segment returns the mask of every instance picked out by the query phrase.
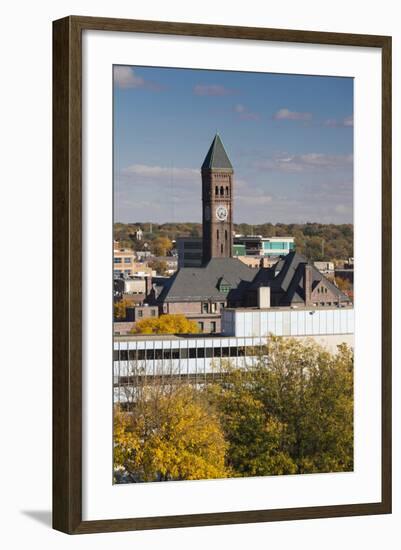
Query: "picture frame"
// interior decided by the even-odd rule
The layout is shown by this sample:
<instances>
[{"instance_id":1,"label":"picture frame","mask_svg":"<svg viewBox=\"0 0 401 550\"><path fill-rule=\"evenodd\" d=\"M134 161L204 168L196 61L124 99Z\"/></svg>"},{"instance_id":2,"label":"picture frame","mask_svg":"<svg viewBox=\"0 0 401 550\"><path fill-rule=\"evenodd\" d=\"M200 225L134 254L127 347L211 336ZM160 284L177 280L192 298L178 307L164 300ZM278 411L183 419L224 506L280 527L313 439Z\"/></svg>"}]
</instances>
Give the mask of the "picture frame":
<instances>
[{"instance_id":1,"label":"picture frame","mask_svg":"<svg viewBox=\"0 0 401 550\"><path fill-rule=\"evenodd\" d=\"M71 16L53 22L53 528L65 533L74 534L215 525L382 514L391 513L391 37L323 32L150 21ZM347 503L321 506L291 507L194 514L84 520L82 512L83 476L82 423L84 407L82 385L83 375L83 325L82 314L83 290L82 279L83 187L83 139L82 135L83 105L82 73L83 69L82 35L84 31L94 31L147 34L165 36L216 38L225 40L260 41L279 43L372 48L381 51L381 91L382 95L381 178L382 219L381 250L382 281L381 294L382 306L381 361L381 448L376 451L381 453L381 499L375 502Z\"/></svg>"}]
</instances>

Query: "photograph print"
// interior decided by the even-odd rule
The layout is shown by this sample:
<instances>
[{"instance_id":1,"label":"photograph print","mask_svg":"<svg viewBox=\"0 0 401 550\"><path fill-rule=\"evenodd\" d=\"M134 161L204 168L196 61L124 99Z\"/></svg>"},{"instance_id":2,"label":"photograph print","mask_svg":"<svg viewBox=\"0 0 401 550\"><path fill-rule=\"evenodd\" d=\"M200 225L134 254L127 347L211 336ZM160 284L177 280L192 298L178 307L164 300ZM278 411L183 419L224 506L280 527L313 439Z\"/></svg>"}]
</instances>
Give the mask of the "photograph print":
<instances>
[{"instance_id":1,"label":"photograph print","mask_svg":"<svg viewBox=\"0 0 401 550\"><path fill-rule=\"evenodd\" d=\"M354 468L353 389L354 326L353 195L353 78L341 77L113 65L113 199L114 203L112 300L113 304L113 480L115 484L350 472Z\"/></svg>"}]
</instances>

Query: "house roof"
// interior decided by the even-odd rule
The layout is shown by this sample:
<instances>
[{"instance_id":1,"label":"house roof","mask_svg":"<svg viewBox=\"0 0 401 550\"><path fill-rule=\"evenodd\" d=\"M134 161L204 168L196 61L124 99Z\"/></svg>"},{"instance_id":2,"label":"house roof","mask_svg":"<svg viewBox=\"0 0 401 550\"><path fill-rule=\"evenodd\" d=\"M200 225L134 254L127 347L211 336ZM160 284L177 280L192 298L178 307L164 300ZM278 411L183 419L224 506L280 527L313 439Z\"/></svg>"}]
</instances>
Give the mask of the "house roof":
<instances>
[{"instance_id":1,"label":"house roof","mask_svg":"<svg viewBox=\"0 0 401 550\"><path fill-rule=\"evenodd\" d=\"M249 284L254 278L254 270L235 258L213 258L203 267L188 267L179 269L168 281L164 287L158 299L161 302L169 302L192 301L206 300L225 301L228 295L219 291L219 284L223 279L231 288L229 295L230 297L241 287Z\"/></svg>"},{"instance_id":2,"label":"house roof","mask_svg":"<svg viewBox=\"0 0 401 550\"><path fill-rule=\"evenodd\" d=\"M255 277L250 288L257 288L260 286L270 286L272 293L279 293L283 295L280 301L283 304L304 302L305 296L303 281L305 264L309 264L312 270L312 288L314 288L319 282L323 280L325 285L343 302L350 302L349 298L332 283L317 269L313 265L309 263L306 257L293 251L280 260L270 268L261 268Z\"/></svg>"},{"instance_id":3,"label":"house roof","mask_svg":"<svg viewBox=\"0 0 401 550\"><path fill-rule=\"evenodd\" d=\"M233 170L232 164L229 159L222 142L220 136L216 134L211 145L202 165L202 170L216 169Z\"/></svg>"}]
</instances>

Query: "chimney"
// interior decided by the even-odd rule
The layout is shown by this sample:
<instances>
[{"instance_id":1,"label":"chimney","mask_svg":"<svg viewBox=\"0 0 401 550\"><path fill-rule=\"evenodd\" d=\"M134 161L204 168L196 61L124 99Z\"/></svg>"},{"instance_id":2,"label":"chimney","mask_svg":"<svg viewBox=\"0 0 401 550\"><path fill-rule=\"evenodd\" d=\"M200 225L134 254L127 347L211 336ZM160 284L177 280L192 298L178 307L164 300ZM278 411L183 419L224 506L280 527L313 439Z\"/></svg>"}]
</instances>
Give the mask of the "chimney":
<instances>
[{"instance_id":1,"label":"chimney","mask_svg":"<svg viewBox=\"0 0 401 550\"><path fill-rule=\"evenodd\" d=\"M304 263L304 288L305 302L305 306L311 306L312 304L312 296L311 298L312 290L312 266L306 263L305 265Z\"/></svg>"},{"instance_id":2,"label":"chimney","mask_svg":"<svg viewBox=\"0 0 401 550\"><path fill-rule=\"evenodd\" d=\"M152 290L152 277L150 273L149 275L145 277L145 298L149 296Z\"/></svg>"},{"instance_id":3,"label":"chimney","mask_svg":"<svg viewBox=\"0 0 401 550\"><path fill-rule=\"evenodd\" d=\"M259 309L270 308L271 301L270 298L270 287L266 286L261 286L257 289L258 307Z\"/></svg>"}]
</instances>

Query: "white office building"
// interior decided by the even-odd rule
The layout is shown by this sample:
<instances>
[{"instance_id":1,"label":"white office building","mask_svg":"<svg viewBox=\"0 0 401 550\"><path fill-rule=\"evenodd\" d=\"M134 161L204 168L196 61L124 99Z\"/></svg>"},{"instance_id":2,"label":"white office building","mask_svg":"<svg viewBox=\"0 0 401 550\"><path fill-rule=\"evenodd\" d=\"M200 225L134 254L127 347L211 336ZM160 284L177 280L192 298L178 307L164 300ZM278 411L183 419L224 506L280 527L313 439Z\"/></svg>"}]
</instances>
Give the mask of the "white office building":
<instances>
[{"instance_id":1,"label":"white office building","mask_svg":"<svg viewBox=\"0 0 401 550\"><path fill-rule=\"evenodd\" d=\"M134 389L136 376L174 376L185 377L196 383L200 383L216 373L216 366L224 365L224 360L229 360L232 365L239 368L256 360L267 341L269 334L299 339L312 338L333 352L343 342L353 347L354 323L354 307L320 308L267 308L263 309L251 308L225 309L222 315L222 336L133 335L129 336L115 336L114 341L114 398L116 402L125 402Z\"/></svg>"}]
</instances>

